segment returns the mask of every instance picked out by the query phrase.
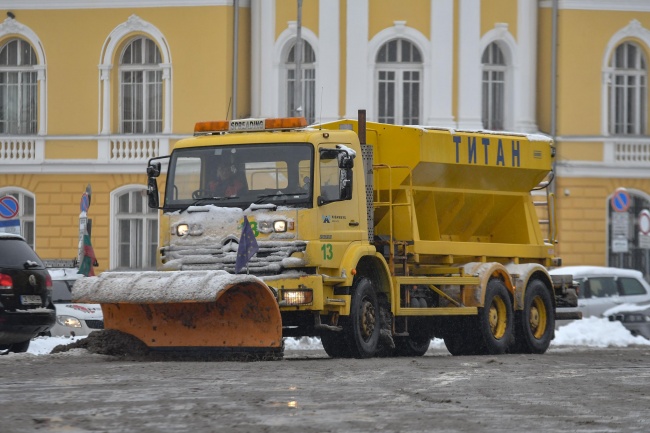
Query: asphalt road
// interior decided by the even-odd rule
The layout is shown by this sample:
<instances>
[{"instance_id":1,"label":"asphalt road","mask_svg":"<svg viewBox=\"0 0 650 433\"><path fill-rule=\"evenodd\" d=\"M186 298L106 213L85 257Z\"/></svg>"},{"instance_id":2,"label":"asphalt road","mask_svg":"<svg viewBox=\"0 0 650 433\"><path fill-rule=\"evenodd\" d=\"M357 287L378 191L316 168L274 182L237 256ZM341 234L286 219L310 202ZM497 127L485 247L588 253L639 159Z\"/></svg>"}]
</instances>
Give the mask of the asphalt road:
<instances>
[{"instance_id":1,"label":"asphalt road","mask_svg":"<svg viewBox=\"0 0 650 433\"><path fill-rule=\"evenodd\" d=\"M645 432L650 428L650 347L629 347L600 349L572 348L553 349L543 355L517 355L452 357L445 350L433 349L421 358L330 359L321 351L286 351L284 360L260 362L225 362L131 361L77 349L65 353L37 356L26 354L0 356L0 430L4 433L46 432L363 432L495 432Z\"/></svg>"}]
</instances>

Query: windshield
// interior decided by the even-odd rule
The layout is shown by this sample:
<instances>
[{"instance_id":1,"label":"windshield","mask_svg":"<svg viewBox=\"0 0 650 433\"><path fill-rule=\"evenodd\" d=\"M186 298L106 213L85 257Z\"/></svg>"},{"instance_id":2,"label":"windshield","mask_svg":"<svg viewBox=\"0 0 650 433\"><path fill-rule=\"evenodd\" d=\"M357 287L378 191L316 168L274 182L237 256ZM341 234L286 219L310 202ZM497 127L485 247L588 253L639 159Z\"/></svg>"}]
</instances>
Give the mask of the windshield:
<instances>
[{"instance_id":1,"label":"windshield","mask_svg":"<svg viewBox=\"0 0 650 433\"><path fill-rule=\"evenodd\" d=\"M166 210L184 209L191 205L212 204L223 206L247 208L251 203L311 207L312 203L313 147L305 143L275 143L273 144L254 144L231 146L218 146L178 149L173 152L170 162L164 206Z\"/></svg>"}]
</instances>

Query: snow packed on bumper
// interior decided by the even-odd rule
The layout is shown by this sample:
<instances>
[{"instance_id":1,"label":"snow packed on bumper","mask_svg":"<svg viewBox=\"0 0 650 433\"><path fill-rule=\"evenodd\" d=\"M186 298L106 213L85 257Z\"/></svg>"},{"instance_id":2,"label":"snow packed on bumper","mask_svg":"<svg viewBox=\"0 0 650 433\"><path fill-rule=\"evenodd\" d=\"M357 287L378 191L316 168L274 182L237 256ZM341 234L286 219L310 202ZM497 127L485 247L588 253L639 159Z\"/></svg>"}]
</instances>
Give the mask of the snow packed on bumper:
<instances>
[{"instance_id":1,"label":"snow packed on bumper","mask_svg":"<svg viewBox=\"0 0 650 433\"><path fill-rule=\"evenodd\" d=\"M162 247L163 257L162 270L178 271L211 270L221 270L234 273L241 227L240 222L245 215L257 223L267 222L271 224L274 220L282 219L294 225L298 209L286 207L260 207L250 208L244 211L238 208L225 208L211 205L189 207L186 212L176 212L169 214L172 229L181 224L187 224L190 228L190 236L172 236L170 245ZM304 259L291 256L295 253L305 253L307 242L295 239L295 232L267 233L257 237L259 249L256 255L252 257L247 265L248 271L260 275L281 273L286 267L305 265ZM193 230L200 235L193 236Z\"/></svg>"},{"instance_id":2,"label":"snow packed on bumper","mask_svg":"<svg viewBox=\"0 0 650 433\"><path fill-rule=\"evenodd\" d=\"M137 273L129 272L105 272L97 277L90 277L78 280L72 288L72 297L74 302L103 303L171 303L188 301L201 302L213 302L219 292L232 286L243 283L255 283L266 286L259 278L251 275L233 275L223 271L186 271L180 272L154 271Z\"/></svg>"}]
</instances>

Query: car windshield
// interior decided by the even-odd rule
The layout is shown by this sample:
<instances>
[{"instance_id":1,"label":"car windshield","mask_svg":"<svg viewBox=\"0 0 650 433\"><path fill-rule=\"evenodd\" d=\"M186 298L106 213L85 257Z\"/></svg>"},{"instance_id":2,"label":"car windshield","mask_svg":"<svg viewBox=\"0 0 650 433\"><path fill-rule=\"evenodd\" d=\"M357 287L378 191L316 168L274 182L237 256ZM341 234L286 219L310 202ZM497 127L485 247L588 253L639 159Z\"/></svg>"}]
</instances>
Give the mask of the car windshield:
<instances>
[{"instance_id":1,"label":"car windshield","mask_svg":"<svg viewBox=\"0 0 650 433\"><path fill-rule=\"evenodd\" d=\"M306 143L291 143L275 144L252 144L233 146L217 146L194 148L184 148L175 150L171 157L168 173L164 208L168 211L186 208L191 205L214 204L220 206L225 206L246 208L252 203L272 203L276 205L311 207L313 167L313 147Z\"/></svg>"},{"instance_id":2,"label":"car windshield","mask_svg":"<svg viewBox=\"0 0 650 433\"><path fill-rule=\"evenodd\" d=\"M28 268L33 269L44 269L44 265L34 251L24 240L12 238L10 239L4 239L0 240L0 267L15 268L24 268L26 263L29 262Z\"/></svg>"}]
</instances>

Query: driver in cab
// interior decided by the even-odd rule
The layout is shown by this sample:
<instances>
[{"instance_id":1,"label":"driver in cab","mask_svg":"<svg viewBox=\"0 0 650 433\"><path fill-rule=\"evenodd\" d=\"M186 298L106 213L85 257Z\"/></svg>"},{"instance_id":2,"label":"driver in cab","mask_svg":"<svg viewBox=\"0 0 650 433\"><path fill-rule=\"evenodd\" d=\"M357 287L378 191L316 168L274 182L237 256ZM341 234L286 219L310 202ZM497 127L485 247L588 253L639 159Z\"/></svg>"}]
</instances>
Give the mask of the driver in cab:
<instances>
[{"instance_id":1,"label":"driver in cab","mask_svg":"<svg viewBox=\"0 0 650 433\"><path fill-rule=\"evenodd\" d=\"M237 171L235 166L223 160L218 163L216 173L217 174L216 179L209 182L208 185L208 190L213 197L229 197L238 195L244 186L242 181L236 175Z\"/></svg>"}]
</instances>

